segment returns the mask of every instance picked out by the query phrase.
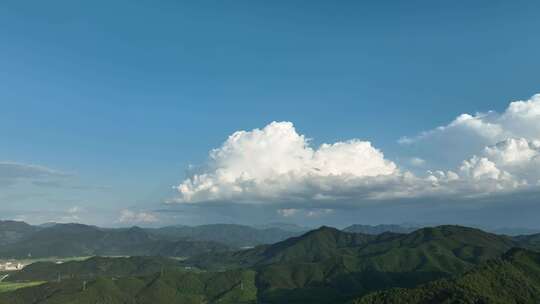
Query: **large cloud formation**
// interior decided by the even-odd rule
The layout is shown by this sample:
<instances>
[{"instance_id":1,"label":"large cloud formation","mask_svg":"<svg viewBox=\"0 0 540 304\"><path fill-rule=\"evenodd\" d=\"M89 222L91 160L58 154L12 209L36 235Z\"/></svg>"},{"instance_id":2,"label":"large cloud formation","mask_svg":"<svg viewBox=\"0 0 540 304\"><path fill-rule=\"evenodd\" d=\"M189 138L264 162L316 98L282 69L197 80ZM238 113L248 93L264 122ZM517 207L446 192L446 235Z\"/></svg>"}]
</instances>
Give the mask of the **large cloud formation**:
<instances>
[{"instance_id":1,"label":"large cloud formation","mask_svg":"<svg viewBox=\"0 0 540 304\"><path fill-rule=\"evenodd\" d=\"M343 188L349 188L348 184L359 178L391 177L399 174L396 164L385 159L383 154L368 142L357 140L322 145L316 149L311 148L309 142L303 135L298 134L291 122L273 122L263 128L250 131L238 131L231 135L221 147L211 152L207 171L191 177L178 186L181 202L193 202L219 200L228 200L258 202L287 199L287 200L310 199L321 199Z\"/></svg>"},{"instance_id":2,"label":"large cloud formation","mask_svg":"<svg viewBox=\"0 0 540 304\"><path fill-rule=\"evenodd\" d=\"M451 163L473 155L471 159L462 162L461 170L472 178L487 177L498 181L507 180L506 187L529 186L538 185L540 177L540 94L536 94L528 100L511 102L502 114L494 112L478 113L474 115L462 114L446 126L442 126L422 133L413 137L403 137L400 142L405 148L410 147L427 152L429 154L421 156L427 159L434 159L438 158L444 162Z\"/></svg>"},{"instance_id":3,"label":"large cloud formation","mask_svg":"<svg viewBox=\"0 0 540 304\"><path fill-rule=\"evenodd\" d=\"M176 201L182 203L195 203L216 201L246 203L282 203L315 202L334 203L339 202L356 203L362 201L430 196L466 197L487 195L499 192L515 191L540 185L540 95L535 95L530 100L512 102L503 114L493 112L460 115L448 125L424 132L414 137L404 137L399 142L405 145L427 144L451 151L462 151L464 156L453 168L438 169L434 168L422 174L414 174L405 170L392 161L385 158L383 153L367 141L356 139L313 147L304 135L298 134L291 122L273 122L261 129L235 132L218 148L211 151L209 160L202 172L192 175L177 186L179 196ZM284 216L291 216L297 211L292 207L281 209Z\"/></svg>"},{"instance_id":4,"label":"large cloud formation","mask_svg":"<svg viewBox=\"0 0 540 304\"><path fill-rule=\"evenodd\" d=\"M432 160L437 159L443 164L453 163L462 160L486 147L511 139L524 139L530 141L536 141L540 139L540 94L536 94L528 100L511 102L504 112L500 114L492 111L473 114L461 114L448 124L419 134L412 137L402 137L399 141L404 147L413 149L423 158Z\"/></svg>"}]
</instances>

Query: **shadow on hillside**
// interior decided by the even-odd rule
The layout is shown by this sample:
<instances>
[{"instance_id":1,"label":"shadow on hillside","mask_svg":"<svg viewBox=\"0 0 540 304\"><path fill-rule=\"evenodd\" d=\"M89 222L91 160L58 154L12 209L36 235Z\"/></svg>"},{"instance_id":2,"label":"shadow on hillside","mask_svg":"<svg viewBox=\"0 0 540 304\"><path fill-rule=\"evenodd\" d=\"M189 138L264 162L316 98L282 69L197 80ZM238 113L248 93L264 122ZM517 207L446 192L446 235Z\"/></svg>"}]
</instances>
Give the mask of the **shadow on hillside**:
<instances>
[{"instance_id":1,"label":"shadow on hillside","mask_svg":"<svg viewBox=\"0 0 540 304\"><path fill-rule=\"evenodd\" d=\"M258 303L271 304L285 303L292 304L328 304L345 302L364 295L370 292L397 287L410 288L426 282L450 276L449 274L441 272L391 272L369 271L337 275L328 282L313 282L302 288L293 288L289 289L285 288L266 290L261 290Z\"/></svg>"}]
</instances>

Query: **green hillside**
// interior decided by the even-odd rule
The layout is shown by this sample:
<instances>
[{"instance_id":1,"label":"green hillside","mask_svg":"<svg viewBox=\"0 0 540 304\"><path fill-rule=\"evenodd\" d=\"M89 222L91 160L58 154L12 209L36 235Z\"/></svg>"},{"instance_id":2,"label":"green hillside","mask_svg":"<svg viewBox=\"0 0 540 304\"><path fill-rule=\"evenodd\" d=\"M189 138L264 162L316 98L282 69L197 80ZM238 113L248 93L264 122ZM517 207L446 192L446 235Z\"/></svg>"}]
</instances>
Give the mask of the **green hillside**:
<instances>
[{"instance_id":1,"label":"green hillside","mask_svg":"<svg viewBox=\"0 0 540 304\"><path fill-rule=\"evenodd\" d=\"M353 302L355 304L401 304L458 303L471 304L484 303L503 304L540 303L540 253L519 249L512 249L500 259L492 260L474 268L465 274L455 279L444 279L429 283L413 289L395 289L371 294Z\"/></svg>"},{"instance_id":2,"label":"green hillside","mask_svg":"<svg viewBox=\"0 0 540 304\"><path fill-rule=\"evenodd\" d=\"M515 244L508 238L494 235L475 229L456 226L442 226L434 228L425 228L406 235L386 233L373 238L341 232L325 228L304 236L300 242L291 242L290 246L281 248L285 243L274 245L271 250L267 249L264 254L272 253L271 257L265 256L262 262L275 261L271 265L265 266L257 265L259 272L258 280L261 297L267 303L281 303L285 299L290 303L303 303L307 300L317 303L336 303L375 290L391 287L410 287L436 279L463 273L479 263L500 256ZM308 253L302 258L302 252L309 252L313 248L321 254Z\"/></svg>"},{"instance_id":3,"label":"green hillside","mask_svg":"<svg viewBox=\"0 0 540 304\"><path fill-rule=\"evenodd\" d=\"M534 234L530 235L523 235L514 237L514 239L520 246L534 250L540 251L540 234Z\"/></svg>"},{"instance_id":4,"label":"green hillside","mask_svg":"<svg viewBox=\"0 0 540 304\"><path fill-rule=\"evenodd\" d=\"M239 266L259 266L277 263L294 262L318 262L342 256L358 258L382 271L405 270L441 270L448 273L464 270L467 266L498 256L517 244L511 238L492 234L476 229L457 226L441 226L433 228L423 228L408 234L385 233L378 235L368 235L344 232L330 227L323 227L309 232L299 237L292 238L275 244L225 254L219 253L215 254L211 253L192 257L187 263L203 268L207 268Z\"/></svg>"},{"instance_id":5,"label":"green hillside","mask_svg":"<svg viewBox=\"0 0 540 304\"><path fill-rule=\"evenodd\" d=\"M476 229L457 226L442 226L433 228L423 228L408 234L385 233L378 235L367 235L343 232L333 228L323 227L298 237L271 245L227 254L208 254L192 257L186 264L209 269L224 269L238 267L251 267L258 271L257 282L261 300L266 303L304 303L308 301L315 303L333 303L347 300L374 290L391 287L410 287L433 280L463 273L481 262L498 257L517 244L511 238L492 234Z\"/></svg>"},{"instance_id":6,"label":"green hillside","mask_svg":"<svg viewBox=\"0 0 540 304\"><path fill-rule=\"evenodd\" d=\"M168 304L172 303L193 304L208 303L241 304L256 303L257 291L255 284L255 271L243 270L214 273L199 273L169 270L164 272L146 276L137 276L117 279L100 277L85 284L83 280L73 279L57 282L51 282L10 292L0 294L0 304L25 304L29 303L58 304L70 303L91 304L99 303L108 304L134 304L139 303Z\"/></svg>"},{"instance_id":7,"label":"green hillside","mask_svg":"<svg viewBox=\"0 0 540 304\"><path fill-rule=\"evenodd\" d=\"M41 281L54 281L60 279L67 279L71 278L88 279L94 278L99 276L114 277L137 276L157 273L164 269L170 270L183 268L178 261L163 257L119 257L115 258L107 257L95 257L82 261L69 261L64 263L58 264L51 262L37 262L29 265L20 271L12 273L4 280L12 282Z\"/></svg>"},{"instance_id":8,"label":"green hillside","mask_svg":"<svg viewBox=\"0 0 540 304\"><path fill-rule=\"evenodd\" d=\"M321 228L308 232L300 236L291 238L271 245L266 245L258 246L252 249L244 250L223 254L211 253L195 256L187 260L186 264L206 269L216 270L239 267L249 267L260 266L279 262L296 261L311 262L320 260L349 252L360 245L377 238L373 236L350 233L346 233L334 228L328 227L321 227Z\"/></svg>"},{"instance_id":9,"label":"green hillside","mask_svg":"<svg viewBox=\"0 0 540 304\"><path fill-rule=\"evenodd\" d=\"M10 244L18 241L39 230L39 228L28 224L23 222L17 221L5 220L7 221L0 221L0 246Z\"/></svg>"}]
</instances>

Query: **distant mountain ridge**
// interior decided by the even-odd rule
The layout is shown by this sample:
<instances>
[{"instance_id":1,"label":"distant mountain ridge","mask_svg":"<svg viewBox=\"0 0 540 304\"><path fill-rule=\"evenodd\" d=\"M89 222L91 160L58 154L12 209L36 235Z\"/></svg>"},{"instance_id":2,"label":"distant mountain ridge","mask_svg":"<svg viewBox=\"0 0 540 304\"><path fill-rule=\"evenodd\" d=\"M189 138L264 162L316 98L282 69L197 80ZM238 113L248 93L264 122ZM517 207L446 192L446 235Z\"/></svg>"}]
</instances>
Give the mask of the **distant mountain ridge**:
<instances>
[{"instance_id":1,"label":"distant mountain ridge","mask_svg":"<svg viewBox=\"0 0 540 304\"><path fill-rule=\"evenodd\" d=\"M291 231L273 227L263 228L255 228L250 226L231 224L210 224L212 225L190 226L170 226L152 229L146 229L149 233L159 238L175 239L182 238L203 241L212 241L222 243L232 247L252 247L257 245L274 243L300 234L303 230L295 231Z\"/></svg>"},{"instance_id":2,"label":"distant mountain ridge","mask_svg":"<svg viewBox=\"0 0 540 304\"><path fill-rule=\"evenodd\" d=\"M15 242L11 243L0 248L0 257L16 258L21 257L61 257L107 255L152 255L175 256L188 256L210 251L219 251L230 250L228 246L219 243L213 242L182 240L164 240L153 237L145 230L138 227L114 229L110 229L78 224L56 224L56 225L40 229Z\"/></svg>"},{"instance_id":3,"label":"distant mountain ridge","mask_svg":"<svg viewBox=\"0 0 540 304\"><path fill-rule=\"evenodd\" d=\"M315 228L302 226L295 224L291 223L279 222L272 222L265 224L253 226L256 227L254 228L261 229L275 228L280 229L285 231L296 232L306 232L314 229Z\"/></svg>"},{"instance_id":4,"label":"distant mountain ridge","mask_svg":"<svg viewBox=\"0 0 540 304\"><path fill-rule=\"evenodd\" d=\"M0 221L0 246L10 244L18 241L31 234L31 233L36 232L39 228L20 221L4 220L6 221Z\"/></svg>"},{"instance_id":5,"label":"distant mountain ridge","mask_svg":"<svg viewBox=\"0 0 540 304\"><path fill-rule=\"evenodd\" d=\"M409 233L415 230L425 227L430 227L443 226L443 224L430 224L409 223L405 224L382 224L374 225L354 224L342 229L343 231L350 232L370 234L378 234L386 232L405 233ZM535 234L540 234L540 228L507 227L475 227L479 229L496 234L502 234L510 236L530 235Z\"/></svg>"},{"instance_id":6,"label":"distant mountain ridge","mask_svg":"<svg viewBox=\"0 0 540 304\"><path fill-rule=\"evenodd\" d=\"M258 229L249 226L229 224L217 224L197 226L170 226L159 228L142 228L138 227L124 228L102 228L94 226L79 224L67 224L49 223L45 225L33 226L23 222L9 221L0 221L0 253L0 257L59 257L101 255L146 255L189 256L210 251L220 251L273 243L295 236L301 233L275 228Z\"/></svg>"}]
</instances>

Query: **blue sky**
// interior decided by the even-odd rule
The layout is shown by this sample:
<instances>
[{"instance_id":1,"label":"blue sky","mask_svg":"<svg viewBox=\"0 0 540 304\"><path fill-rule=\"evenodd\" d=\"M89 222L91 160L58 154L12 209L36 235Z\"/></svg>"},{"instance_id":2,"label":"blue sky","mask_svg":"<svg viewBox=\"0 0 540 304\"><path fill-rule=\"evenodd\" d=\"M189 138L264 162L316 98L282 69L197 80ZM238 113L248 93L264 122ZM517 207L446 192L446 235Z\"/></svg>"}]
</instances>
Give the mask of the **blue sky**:
<instances>
[{"instance_id":1,"label":"blue sky","mask_svg":"<svg viewBox=\"0 0 540 304\"><path fill-rule=\"evenodd\" d=\"M494 111L503 113L511 101L528 99L539 91L537 74L540 68L537 14L540 4L535 1L456 1L441 3L430 1L385 2L377 1L234 1L199 1L195 3L182 1L36 1L32 3L7 0L0 7L0 162L44 168L54 171L39 177L41 184L30 179L18 178L0 191L0 211L8 218L24 219L32 222L68 219L98 224L115 225L122 210L152 210L170 207L161 203L177 196L174 187L190 176L189 165L205 165L210 150L218 147L235 131L262 128L273 121L292 121L297 132L311 138L313 146L356 138L369 142L400 167L418 172L418 168L407 168L407 161L419 151L399 145L398 140L449 123L462 113ZM228 220L210 216L206 212L214 207L199 207L178 221L193 223ZM245 215L231 215L229 221L245 222ZM386 216L380 222L413 220Z\"/></svg>"}]
</instances>

